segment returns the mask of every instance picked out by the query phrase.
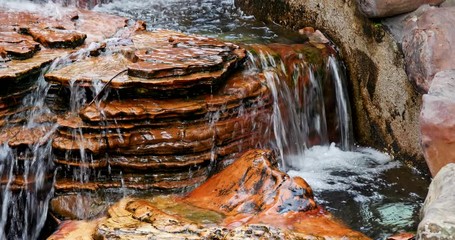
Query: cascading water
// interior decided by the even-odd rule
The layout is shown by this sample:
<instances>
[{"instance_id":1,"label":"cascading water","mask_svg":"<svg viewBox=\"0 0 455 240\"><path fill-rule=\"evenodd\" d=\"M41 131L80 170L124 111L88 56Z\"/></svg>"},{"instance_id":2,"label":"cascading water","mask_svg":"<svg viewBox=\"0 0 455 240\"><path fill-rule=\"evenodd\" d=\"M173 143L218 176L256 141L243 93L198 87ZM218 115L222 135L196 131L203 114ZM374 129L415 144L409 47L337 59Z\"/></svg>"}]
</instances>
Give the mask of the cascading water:
<instances>
[{"instance_id":1,"label":"cascading water","mask_svg":"<svg viewBox=\"0 0 455 240\"><path fill-rule=\"evenodd\" d=\"M249 72L264 72L266 83L273 96L273 112L270 127L264 134L274 133L273 141L263 147L275 149L281 160L280 166L291 174L304 177L316 191L319 201L350 225L375 237L384 236L386 230L401 227L396 230L411 228L415 221L415 212L422 200L415 190L396 193L404 184L399 182L375 181L379 177L388 178L387 172L392 172L400 166L388 156L374 150L354 147L346 82L340 62L332 54L324 60L325 68L319 69L305 62L305 57L300 55L298 61L288 62L281 60L266 50L249 51L246 67ZM24 101L22 108L29 110L11 117L2 129L2 133L15 126L23 130L40 129L45 132L35 144L16 149L3 142L0 149L0 173L2 177L0 224L0 239L37 239L46 220L50 198L54 195L54 178L56 174L66 174L65 171L72 171L73 180L82 184L100 175L84 165L93 163L92 157L86 153L82 145L78 154L82 168L58 169L54 172L51 136L58 127L52 119L60 110L53 105L59 100L53 85L47 83L41 74L34 90ZM276 26L267 26L244 14L233 5L232 1L200 0L185 1L181 0L140 2L127 0L120 0L94 8L98 11L112 13L147 21L150 29L167 28L247 43L264 43L279 42L290 43L300 42L305 39L297 34L287 32ZM93 98L104 88L102 82L96 82L88 93L74 81L70 87L70 103L64 110L69 110L69 114L76 114L81 107L89 104L86 97ZM60 58L42 73L64 66L70 61L87 56L89 49L76 52L71 58ZM388 223L385 215L395 207L405 205L402 212L404 225ZM78 217L85 218L86 201L90 193L82 192L77 195L77 204L82 211L74 214ZM207 116L212 127L218 122L226 109L221 109ZM107 99L108 91L93 103L102 114L103 107L100 103ZM71 132L74 138L84 138L84 130L80 128ZM121 188L125 186L123 171L119 173ZM400 170L401 175L413 177L409 170ZM259 101L253 108L261 109L265 103ZM213 145L211 158L214 163L216 146ZM20 189L15 186L22 179L25 187ZM338 201L337 195L349 200ZM238 112L239 117L245 113L241 108ZM54 9L59 9L53 4L47 4ZM108 133L106 129L102 135L107 137ZM121 138L120 129L115 130ZM126 189L122 189L124 195L128 194ZM390 187L395 193L387 192ZM66 6L71 1L63 1ZM27 119L27 121L19 121L15 119Z\"/></svg>"},{"instance_id":2,"label":"cascading water","mask_svg":"<svg viewBox=\"0 0 455 240\"><path fill-rule=\"evenodd\" d=\"M0 195L0 201L2 208L0 215L0 239L36 239L44 225L46 220L50 198L53 196L53 158L50 138L58 126L51 121L49 123L45 118L51 118L52 114L44 102L47 91L49 86L44 81L43 73L41 73L35 90L26 97L22 105L18 109L25 109L25 111L12 116L9 120L10 124L6 124L1 130L2 134L8 134L9 131L18 131L11 138L18 144L14 147L9 146L7 142L2 144L0 155L0 174L3 180L7 184L2 183ZM37 139L29 141L29 138L36 138L35 132L37 132ZM15 124L16 120L20 123Z\"/></svg>"}]
</instances>

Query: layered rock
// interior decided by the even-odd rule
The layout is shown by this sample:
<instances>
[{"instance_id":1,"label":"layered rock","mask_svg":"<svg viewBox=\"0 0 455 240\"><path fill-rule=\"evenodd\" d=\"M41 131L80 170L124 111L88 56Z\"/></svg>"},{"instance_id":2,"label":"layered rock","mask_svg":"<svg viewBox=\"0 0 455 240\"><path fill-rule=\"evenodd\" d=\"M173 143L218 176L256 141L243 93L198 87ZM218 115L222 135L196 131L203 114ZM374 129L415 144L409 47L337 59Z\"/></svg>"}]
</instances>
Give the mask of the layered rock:
<instances>
[{"instance_id":1,"label":"layered rock","mask_svg":"<svg viewBox=\"0 0 455 240\"><path fill-rule=\"evenodd\" d=\"M427 4L434 5L438 5L445 1L443 0L357 0L360 9L364 15L370 18L379 18L388 17L405 13L410 12L415 10L422 5Z\"/></svg>"},{"instance_id":2,"label":"layered rock","mask_svg":"<svg viewBox=\"0 0 455 240\"><path fill-rule=\"evenodd\" d=\"M25 97L30 95L38 89L37 83L43 69L56 59L69 54L77 47L83 45L87 37L91 40L102 40L113 35L119 30L126 26L126 19L118 17L81 10L62 11L62 15L58 18L44 15L37 10L33 11L24 11L5 9L0 9L0 53L0 80L2 84L0 91L0 126L5 126L0 137L1 142L10 147L18 159L17 163L11 159L4 167L14 169L14 181L8 182L11 177L6 169L2 173L1 185L9 184L10 189L19 189L44 179L35 179L35 173L45 169L35 169L31 167L34 151L44 151L45 146L50 139L55 119L47 115L32 117L35 123L43 124L39 127L20 126L26 121L30 121L30 112L39 112L39 108L29 101L24 101ZM45 159L43 164L46 169L50 166L46 163L51 159ZM31 168L25 175L24 165ZM53 174L49 173L45 178L51 178ZM105 22L106 24L93 23L95 22Z\"/></svg>"},{"instance_id":3,"label":"layered rock","mask_svg":"<svg viewBox=\"0 0 455 240\"><path fill-rule=\"evenodd\" d=\"M279 239L306 239L310 238L351 239L369 239L363 235L348 229L334 220L326 213L316 206L313 198L311 189L302 178L291 178L278 170L271 164L275 161L270 151L258 150L250 150L231 165L183 198L162 199L158 198L148 200L127 198L122 200L111 207L108 212L108 217L90 222L67 222L53 235L49 239L79 239L83 238L118 239L147 239L152 238L167 239L174 238L197 239L237 239L241 238L258 239L268 238ZM83 227L87 231L80 231Z\"/></svg>"},{"instance_id":4,"label":"layered rock","mask_svg":"<svg viewBox=\"0 0 455 240\"><path fill-rule=\"evenodd\" d=\"M131 36L129 44L125 42L125 46L116 48L113 55L102 56L78 62L53 72L46 74L46 80L50 82L69 86L72 80L81 86L87 87L92 86L94 80L99 79L103 84L109 82L110 87L121 91L120 95L133 94L174 97L181 95L192 95L216 90L229 74L245 57L245 50L233 44L225 43L214 39L197 36L188 36L178 32L167 30L157 30L152 32L140 31ZM126 72L109 81L112 77L122 71Z\"/></svg>"},{"instance_id":5,"label":"layered rock","mask_svg":"<svg viewBox=\"0 0 455 240\"><path fill-rule=\"evenodd\" d=\"M455 163L450 163L441 169L435 177L430 185L427 197L421 212L421 216L422 220L418 227L417 235L418 239L426 240L427 239L452 239L455 235L455 217L453 214L455 211L454 203L455 199L454 185L455 181Z\"/></svg>"},{"instance_id":6,"label":"layered rock","mask_svg":"<svg viewBox=\"0 0 455 240\"><path fill-rule=\"evenodd\" d=\"M268 135L264 134L269 122L271 97L262 74L231 73L242 63L246 53L243 48L211 38L188 35L168 30L142 31L131 32L129 38L100 47L98 53L46 74L46 80L59 85L70 91L76 87L88 94L96 83L104 87L93 97L93 101L82 106L77 113L70 113L58 119L59 129L53 143L53 149L56 155L55 164L65 166L57 181L56 189L61 192L117 188L123 187L146 190L175 191L191 188L205 180L211 168L224 165L221 161L228 161L244 150L266 141ZM82 177L72 174L73 168L85 172ZM113 96L99 98L109 89Z\"/></svg>"},{"instance_id":7,"label":"layered rock","mask_svg":"<svg viewBox=\"0 0 455 240\"><path fill-rule=\"evenodd\" d=\"M431 82L436 73L445 70L455 69L455 64L448 56L455 54L452 41L455 37L455 34L452 28L455 21L455 7L438 8L424 7L415 12L413 16L409 17L405 23L403 42L403 50L405 57L407 73L411 81L423 92L427 92L431 86Z\"/></svg>"}]
</instances>

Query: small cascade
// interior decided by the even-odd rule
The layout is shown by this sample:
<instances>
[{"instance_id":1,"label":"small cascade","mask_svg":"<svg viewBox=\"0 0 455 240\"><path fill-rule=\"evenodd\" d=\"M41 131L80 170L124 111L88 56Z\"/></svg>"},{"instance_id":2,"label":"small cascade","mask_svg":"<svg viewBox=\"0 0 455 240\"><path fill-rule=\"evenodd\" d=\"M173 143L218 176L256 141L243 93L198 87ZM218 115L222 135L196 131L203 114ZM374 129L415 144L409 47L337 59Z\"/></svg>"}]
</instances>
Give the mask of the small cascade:
<instances>
[{"instance_id":1,"label":"small cascade","mask_svg":"<svg viewBox=\"0 0 455 240\"><path fill-rule=\"evenodd\" d=\"M44 80L43 71L38 78L38 82L34 90L24 97L22 104L18 108L16 114L11 115L0 131L0 136L2 143L0 150L0 173L1 179L0 202L1 206L0 219L0 239L37 239L46 221L49 204L54 192L53 183L54 179L53 168L52 141L50 140L57 127L53 120L54 116L46 106L44 102L48 87Z\"/></svg>"},{"instance_id":2,"label":"small cascade","mask_svg":"<svg viewBox=\"0 0 455 240\"><path fill-rule=\"evenodd\" d=\"M277 149L282 160L281 165L284 170L295 164L286 156L295 155L303 155L306 150L316 145L328 145L332 142L336 142L344 150L350 149L353 143L350 115L349 100L347 94L344 73L332 52L320 52L321 59L314 60L310 58L311 54L307 52L295 50L294 55L279 55L284 47L277 44L270 44L266 48L253 45L249 55L248 68L252 71L263 71L266 79L266 83L273 96L272 130L274 138L271 144L273 149ZM308 46L300 49L310 51L312 47Z\"/></svg>"},{"instance_id":3,"label":"small cascade","mask_svg":"<svg viewBox=\"0 0 455 240\"><path fill-rule=\"evenodd\" d=\"M146 26L142 23L102 14L78 13L77 18L62 11L61 19L51 21L52 27L35 30L32 25L28 31L29 35L44 36L40 31L62 33L54 24L74 29L65 31L64 41L56 43L48 39L38 43L43 48L39 51L31 47L29 55L36 57L48 56L36 68L42 69L40 73L32 72L26 89L20 88L14 96L0 97L2 101L14 102L9 98L20 98L23 104L9 108L2 129L3 144L0 149L1 199L0 238L36 239L44 225L49 210L57 219L87 219L103 214L107 205L121 197L134 194L179 193L195 188L211 175L232 163L243 151L253 148L272 148L278 153L281 170L293 168L302 160L290 156L301 156L314 145L329 146L333 141L343 149L351 149L352 139L349 104L343 70L334 56L335 52L329 44L300 43L284 44L273 43L244 45L224 42L213 38L185 34L171 30L146 31ZM101 31L91 29L89 22L114 22ZM79 4L84 1L63 1L67 4ZM36 22L47 21L35 16L30 16ZM98 42L84 45L84 39ZM60 46L76 48L68 51ZM33 38L19 35L29 41ZM113 38L106 39L105 34Z\"/></svg>"}]
</instances>

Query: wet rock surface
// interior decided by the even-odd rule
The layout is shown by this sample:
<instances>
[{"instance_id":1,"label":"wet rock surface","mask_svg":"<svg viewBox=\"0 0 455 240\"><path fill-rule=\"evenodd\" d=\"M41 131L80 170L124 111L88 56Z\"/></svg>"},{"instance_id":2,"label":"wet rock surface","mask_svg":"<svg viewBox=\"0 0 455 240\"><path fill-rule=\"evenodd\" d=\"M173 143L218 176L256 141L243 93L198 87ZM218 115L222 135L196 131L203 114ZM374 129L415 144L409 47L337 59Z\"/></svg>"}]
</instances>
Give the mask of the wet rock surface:
<instances>
[{"instance_id":1,"label":"wet rock surface","mask_svg":"<svg viewBox=\"0 0 455 240\"><path fill-rule=\"evenodd\" d=\"M430 185L428 194L421 212L421 216L422 220L418 228L417 235L418 239L448 239L452 239L455 235L455 217L453 214L455 211L455 207L453 203L455 199L454 185L455 181L455 163L450 163L441 169L435 177Z\"/></svg>"},{"instance_id":2,"label":"wet rock surface","mask_svg":"<svg viewBox=\"0 0 455 240\"><path fill-rule=\"evenodd\" d=\"M0 138L6 145L16 151L20 159L18 167L14 168L14 174L19 176L24 173L24 166L30 165L33 159L32 154L33 149L41 148L49 142L53 134L52 125L56 120L52 118L39 120L43 125L42 127L26 126L16 126L16 125L30 120L25 117L27 113L37 110L35 106L27 106L25 98L37 89L37 82L43 70L55 60L68 54L75 48L84 44L85 39L90 35L90 40L97 39L101 40L111 36L126 25L126 19L82 10L64 10L60 17L46 16L40 12L26 11L17 11L0 8L0 58L0 79L2 86L0 90L0 126L10 125L3 129ZM29 177L17 177L10 184L12 189L19 190L36 182L31 173ZM8 183L8 172L4 171L2 175L2 184ZM109 24L98 24L92 25L93 21L109 20ZM47 179L52 179L52 174L49 173Z\"/></svg>"},{"instance_id":3,"label":"wet rock surface","mask_svg":"<svg viewBox=\"0 0 455 240\"><path fill-rule=\"evenodd\" d=\"M268 125L270 113L270 92L264 84L264 78L262 74L247 75L240 73L227 77L232 70L239 65L245 56L245 50L235 45L204 37L191 36L168 30L160 30L152 32L140 31L132 34L131 41L125 39L126 44L114 45L110 50L114 55L101 55L78 61L63 68L46 74L45 78L64 87L77 86L85 90L99 80L117 94L119 100L104 99L86 104L80 108L78 114L68 114L58 119L60 127L53 143L57 164L68 167L67 173L62 173L57 181L56 187L57 191L84 190L93 190L101 188L114 188L122 186L129 188L175 191L191 188L206 179L213 164L226 158L230 159L243 150L264 142L267 136L262 134ZM92 172L90 179L79 182L72 180L71 168L89 168ZM199 95L181 96L179 90L197 87ZM122 69L124 73L110 81ZM215 66L211 65L212 57L216 62ZM159 95L159 99L150 96Z\"/></svg>"},{"instance_id":4,"label":"wet rock surface","mask_svg":"<svg viewBox=\"0 0 455 240\"><path fill-rule=\"evenodd\" d=\"M336 222L316 205L313 199L311 189L302 178L291 178L278 170L271 164L275 161L270 151L258 150L249 150L231 165L183 198L173 197L149 199L140 199L126 198L113 205L108 212L108 217L90 222L73 221L65 223L50 239L71 239L76 236L80 238L123 239L141 239L154 238L167 239L174 238L197 239L237 239L241 238L258 239L268 238L279 239L305 239L309 238L352 239L369 239L361 234L348 229ZM84 227L88 231L80 231Z\"/></svg>"},{"instance_id":5,"label":"wet rock surface","mask_svg":"<svg viewBox=\"0 0 455 240\"><path fill-rule=\"evenodd\" d=\"M216 90L230 72L238 66L245 58L245 50L233 44L223 42L210 38L198 36L189 36L178 32L167 30L157 30L152 32L143 31L135 32L125 46L110 50L119 53L112 56L102 56L73 64L56 71L46 74L47 81L68 86L72 80L73 81L91 86L93 80L101 80L104 84L121 71L127 71L110 82L110 87L141 94L172 96L173 95L187 95L193 92L202 93Z\"/></svg>"},{"instance_id":6,"label":"wet rock surface","mask_svg":"<svg viewBox=\"0 0 455 240\"><path fill-rule=\"evenodd\" d=\"M26 12L0 11L0 20L4 25L0 26L0 78L8 86L0 97L5 116L15 116L4 119L9 125L1 130L0 138L25 164L19 164L9 176L1 176L1 185L16 190L22 190L29 185L41 186L43 180L50 185L54 176L55 185L39 191L57 191L50 203L51 214L57 219L91 219L103 215L107 208L109 192L122 193L129 191L161 193L188 191L203 183L215 171L219 171L230 164L245 150L262 146L270 139L271 95L263 72L239 71L246 58L247 51L243 47L211 38L184 34L167 30L146 31L145 25L139 21L126 27L126 19L88 11L72 9L64 12L57 18ZM196 209L205 205L203 211L218 220L211 223L167 213L148 200L124 199L110 209L108 218L90 222L68 222L51 238L115 238L134 239L153 236L161 237L220 238L236 239L240 237L289 239L318 236L337 238L349 236L355 239L367 239L362 234L349 230L335 221L315 204L310 188L302 178L292 179L272 167L270 151L248 152L241 160L244 164L236 165L214 181L224 178L235 184L241 183L236 193L227 193L235 189L225 184L207 183L203 189L175 202ZM294 65L304 59L311 61L316 72L327 62L317 54L328 52L327 41L316 36L308 44L253 46L251 51L267 50L270 55L285 62L289 72L297 69ZM50 84L53 102L67 102L62 106L52 106L42 120L26 119L24 112L37 110L19 103L32 91L38 88L36 79L41 77L43 68L62 55L60 67L51 69L43 76ZM44 162L49 173L56 167L56 175L41 176L39 172L25 175L40 177L36 179L20 176L33 161L32 154L38 148L49 152ZM215 193L214 187L241 201L235 203L224 197L211 196L224 205L213 205L209 197L196 202L207 189ZM246 174L230 176L237 168L246 168ZM287 84L293 84L289 76ZM45 124L37 128L36 123Z\"/></svg>"},{"instance_id":7,"label":"wet rock surface","mask_svg":"<svg viewBox=\"0 0 455 240\"><path fill-rule=\"evenodd\" d=\"M372 146L377 149L382 149L404 159L408 159L421 168L426 169L424 158L421 150L418 127L419 126L418 117L420 112L421 96L409 81L405 71L405 66L401 51L391 35L362 15L355 0L341 1L322 1L318 0L300 1L284 0L280 1L236 0L235 4L248 14L253 14L258 19L265 21L272 21L292 29L303 29L309 26L315 27L328 36L340 49L340 56L346 64L350 80L349 91L352 100L354 134L356 139L361 145Z\"/></svg>"}]
</instances>

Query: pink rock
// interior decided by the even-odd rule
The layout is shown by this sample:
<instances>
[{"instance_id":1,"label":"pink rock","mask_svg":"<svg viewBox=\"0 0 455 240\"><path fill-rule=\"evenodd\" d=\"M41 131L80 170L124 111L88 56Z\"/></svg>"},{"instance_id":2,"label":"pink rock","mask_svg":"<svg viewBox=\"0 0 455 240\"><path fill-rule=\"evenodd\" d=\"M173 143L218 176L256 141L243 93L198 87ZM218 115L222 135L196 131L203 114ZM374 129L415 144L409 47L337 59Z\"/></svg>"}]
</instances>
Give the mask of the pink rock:
<instances>
[{"instance_id":1,"label":"pink rock","mask_svg":"<svg viewBox=\"0 0 455 240\"><path fill-rule=\"evenodd\" d=\"M455 62L449 56L455 55L455 48L453 48L455 36L455 31L453 31L453 24L455 21L455 7L441 8L426 7L419 9L416 14L408 18L405 24L404 30L405 34L403 38L403 52L404 52L408 75L411 81L413 81L420 90L427 92L434 76L437 72L450 69L455 69Z\"/></svg>"},{"instance_id":2,"label":"pink rock","mask_svg":"<svg viewBox=\"0 0 455 240\"><path fill-rule=\"evenodd\" d=\"M424 4L437 5L445 1L443 0L357 0L360 9L363 14L368 17L371 18L387 17L409 12L413 11L419 7Z\"/></svg>"},{"instance_id":3,"label":"pink rock","mask_svg":"<svg viewBox=\"0 0 455 240\"><path fill-rule=\"evenodd\" d=\"M420 119L421 136L424 155L432 175L435 176L442 167L449 163L455 163L455 94L455 69L436 73L428 93L423 96L423 101Z\"/></svg>"}]
</instances>

